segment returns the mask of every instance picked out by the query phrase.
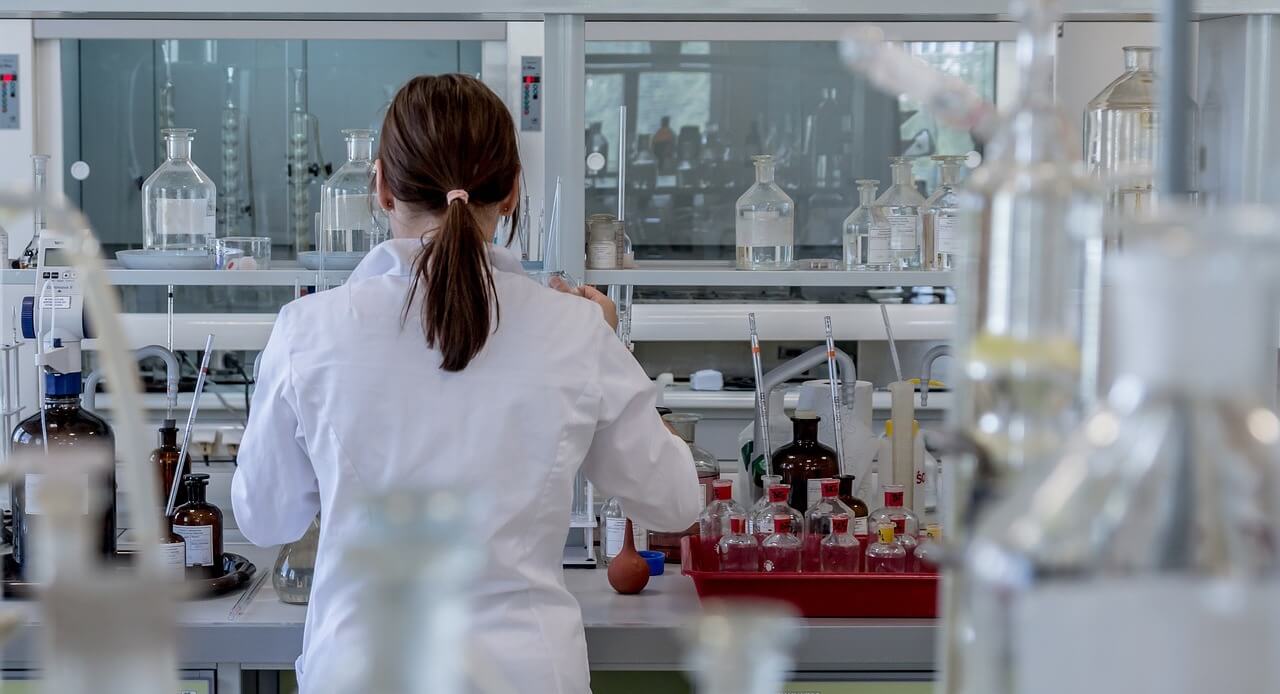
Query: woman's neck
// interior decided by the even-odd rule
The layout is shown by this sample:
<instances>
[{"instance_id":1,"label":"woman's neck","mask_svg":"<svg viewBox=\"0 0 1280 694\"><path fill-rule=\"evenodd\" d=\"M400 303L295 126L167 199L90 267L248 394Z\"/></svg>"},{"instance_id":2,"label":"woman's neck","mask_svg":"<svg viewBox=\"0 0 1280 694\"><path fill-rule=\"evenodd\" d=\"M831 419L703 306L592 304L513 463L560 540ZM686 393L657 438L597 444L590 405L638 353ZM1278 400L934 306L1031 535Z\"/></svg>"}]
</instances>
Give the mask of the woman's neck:
<instances>
[{"instance_id":1,"label":"woman's neck","mask_svg":"<svg viewBox=\"0 0 1280 694\"><path fill-rule=\"evenodd\" d=\"M443 223L443 215L429 212L409 212L398 206L389 213L392 237L411 239L428 238L436 233ZM493 239L499 220L496 204L471 210L485 235L485 239Z\"/></svg>"}]
</instances>

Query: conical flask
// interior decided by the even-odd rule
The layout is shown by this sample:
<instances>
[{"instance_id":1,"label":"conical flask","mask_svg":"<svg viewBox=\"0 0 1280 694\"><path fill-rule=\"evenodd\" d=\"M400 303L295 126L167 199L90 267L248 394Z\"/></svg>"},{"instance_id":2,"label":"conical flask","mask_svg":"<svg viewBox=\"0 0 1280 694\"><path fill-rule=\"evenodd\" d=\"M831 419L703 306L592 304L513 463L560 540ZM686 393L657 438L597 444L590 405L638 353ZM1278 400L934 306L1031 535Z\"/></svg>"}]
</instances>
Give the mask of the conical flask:
<instances>
[{"instance_id":1,"label":"conical flask","mask_svg":"<svg viewBox=\"0 0 1280 694\"><path fill-rule=\"evenodd\" d=\"M318 515L300 539L281 548L274 566L272 577L272 583L277 595L282 602L293 604L308 604L314 576L320 531L320 520Z\"/></svg>"}]
</instances>

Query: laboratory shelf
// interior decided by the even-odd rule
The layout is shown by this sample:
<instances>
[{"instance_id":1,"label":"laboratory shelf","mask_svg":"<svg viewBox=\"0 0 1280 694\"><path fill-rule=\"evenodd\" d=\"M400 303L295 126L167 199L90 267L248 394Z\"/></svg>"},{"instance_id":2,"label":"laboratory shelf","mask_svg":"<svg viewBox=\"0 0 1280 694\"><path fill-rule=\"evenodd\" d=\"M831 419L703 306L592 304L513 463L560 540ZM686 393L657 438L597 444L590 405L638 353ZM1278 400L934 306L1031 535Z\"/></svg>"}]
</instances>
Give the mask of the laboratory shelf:
<instances>
[{"instance_id":1,"label":"laboratory shelf","mask_svg":"<svg viewBox=\"0 0 1280 694\"><path fill-rule=\"evenodd\" d=\"M115 261L106 262L108 281L113 285L128 286L310 286L322 283L328 285L341 283L349 276L349 272L331 271L321 272L307 269L294 262L277 261L272 263L273 269L246 271L204 270L138 270L124 269ZM36 270L1 270L0 275L0 284L34 286Z\"/></svg>"},{"instance_id":2,"label":"laboratory shelf","mask_svg":"<svg viewBox=\"0 0 1280 694\"><path fill-rule=\"evenodd\" d=\"M952 286L955 280L954 272L946 271L856 271L834 270L743 271L734 269L732 262L686 261L637 261L635 268L619 270L585 270L585 283L597 285L668 286L714 286L735 287L758 286L829 287Z\"/></svg>"}]
</instances>

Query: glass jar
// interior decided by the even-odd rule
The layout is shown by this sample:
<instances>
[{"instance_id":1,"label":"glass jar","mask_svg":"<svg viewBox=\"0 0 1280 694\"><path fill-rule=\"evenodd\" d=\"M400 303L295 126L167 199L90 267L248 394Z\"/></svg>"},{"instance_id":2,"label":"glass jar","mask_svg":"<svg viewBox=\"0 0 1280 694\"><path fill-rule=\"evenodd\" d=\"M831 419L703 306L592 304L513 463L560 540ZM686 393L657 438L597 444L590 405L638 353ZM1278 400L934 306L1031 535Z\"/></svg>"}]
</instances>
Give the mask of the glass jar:
<instances>
[{"instance_id":1,"label":"glass jar","mask_svg":"<svg viewBox=\"0 0 1280 694\"><path fill-rule=\"evenodd\" d=\"M961 251L956 227L959 215L959 178L962 167L967 159L966 155L939 155L931 158L938 163L940 174L939 185L926 201L924 216L925 269L942 270L952 270L956 268L957 255Z\"/></svg>"},{"instance_id":2,"label":"glass jar","mask_svg":"<svg viewBox=\"0 0 1280 694\"><path fill-rule=\"evenodd\" d=\"M196 129L171 128L162 131L166 147L166 160L144 182L142 191L144 216L144 245L147 250L180 251L208 250L212 240L216 235L216 185L191 159L191 146Z\"/></svg>"},{"instance_id":3,"label":"glass jar","mask_svg":"<svg viewBox=\"0 0 1280 694\"><path fill-rule=\"evenodd\" d=\"M720 477L719 464L715 456L695 444L696 424L702 417L689 413L668 413L661 417L688 445L692 455L699 482L702 488L704 505L712 502L712 483ZM683 532L673 533L649 531L647 542L649 550L660 551L665 554L667 563L679 563L681 559L681 538L687 536L697 539L699 527L696 522Z\"/></svg>"},{"instance_id":4,"label":"glass jar","mask_svg":"<svg viewBox=\"0 0 1280 694\"><path fill-rule=\"evenodd\" d=\"M301 538L282 547L275 563L272 575L272 583L278 597L283 602L291 604L307 604L313 583L320 531L320 520L318 515Z\"/></svg>"},{"instance_id":5,"label":"glass jar","mask_svg":"<svg viewBox=\"0 0 1280 694\"><path fill-rule=\"evenodd\" d=\"M842 475L838 477L840 485L839 498L853 513L850 520L852 532L855 536L866 537L869 533L868 519L869 515L869 507L862 499L854 495L855 485L855 477L851 475Z\"/></svg>"},{"instance_id":6,"label":"glass jar","mask_svg":"<svg viewBox=\"0 0 1280 694\"><path fill-rule=\"evenodd\" d=\"M801 410L792 417L793 427L793 440L775 451L772 460L773 471L782 477L783 482L791 486L790 506L796 509L809 509L811 499L815 501L821 497L821 479L839 476L839 464L835 451L818 442L818 427L820 420L816 413Z\"/></svg>"},{"instance_id":7,"label":"glass jar","mask_svg":"<svg viewBox=\"0 0 1280 694\"><path fill-rule=\"evenodd\" d=\"M363 129L342 130L346 143L347 161L325 181L321 188L320 236L317 250L323 253L365 253L387 238L388 223L376 204L372 194L372 166L375 131Z\"/></svg>"},{"instance_id":8,"label":"glass jar","mask_svg":"<svg viewBox=\"0 0 1280 694\"><path fill-rule=\"evenodd\" d=\"M909 157L889 157L893 178L891 186L876 200L876 206L880 208L890 228L890 261L893 269L920 269L922 262L921 256L923 231L921 211L925 201L914 185L912 169L913 159Z\"/></svg>"},{"instance_id":9,"label":"glass jar","mask_svg":"<svg viewBox=\"0 0 1280 694\"><path fill-rule=\"evenodd\" d=\"M857 181L860 204L844 221L844 259L846 270L887 270L894 269L890 252L890 226L882 210L874 204L880 181L872 179L861 179Z\"/></svg>"},{"instance_id":10,"label":"glass jar","mask_svg":"<svg viewBox=\"0 0 1280 694\"><path fill-rule=\"evenodd\" d=\"M782 270L791 268L794 257L794 202L774 181L775 158L769 155L752 156L756 172L756 182L736 202L736 236L737 256L736 267L741 270Z\"/></svg>"},{"instance_id":11,"label":"glass jar","mask_svg":"<svg viewBox=\"0 0 1280 694\"><path fill-rule=\"evenodd\" d=\"M588 246L587 265L588 269L618 269L623 267L623 254L622 241L626 225L611 215L600 214L589 217L587 235Z\"/></svg>"}]
</instances>

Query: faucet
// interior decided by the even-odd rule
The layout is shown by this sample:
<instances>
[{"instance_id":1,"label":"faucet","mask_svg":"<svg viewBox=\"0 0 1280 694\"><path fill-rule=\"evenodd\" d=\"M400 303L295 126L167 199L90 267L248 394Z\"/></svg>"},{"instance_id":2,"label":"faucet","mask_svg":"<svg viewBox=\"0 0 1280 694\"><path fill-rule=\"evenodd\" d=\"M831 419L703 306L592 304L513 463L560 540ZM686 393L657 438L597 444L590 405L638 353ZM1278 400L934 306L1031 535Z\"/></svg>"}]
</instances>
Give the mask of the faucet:
<instances>
[{"instance_id":1,"label":"faucet","mask_svg":"<svg viewBox=\"0 0 1280 694\"><path fill-rule=\"evenodd\" d=\"M171 351L159 345L147 345L135 351L135 358L140 361L147 358L154 357L159 358L164 361L166 368L166 400L170 414L176 408L180 373L180 367L176 355ZM93 370L86 380L82 397L83 407L91 411L95 410L96 402L96 389L103 378L103 374L98 370Z\"/></svg>"},{"instance_id":2,"label":"faucet","mask_svg":"<svg viewBox=\"0 0 1280 694\"><path fill-rule=\"evenodd\" d=\"M768 402L772 392L793 378L816 366L827 363L827 351L825 345L816 346L765 374L762 387L766 402ZM842 389L842 401L847 405L853 402L857 379L856 368L852 358L842 350L837 349L835 358L839 365L839 377ZM761 413L757 412L753 432L753 451L763 451ZM765 451L765 455L770 456L772 451Z\"/></svg>"},{"instance_id":3,"label":"faucet","mask_svg":"<svg viewBox=\"0 0 1280 694\"><path fill-rule=\"evenodd\" d=\"M939 358L943 356L952 356L952 347L947 344L939 344L928 350L922 360L921 373L921 380L920 401L921 407L927 406L931 377L934 363Z\"/></svg>"}]
</instances>

